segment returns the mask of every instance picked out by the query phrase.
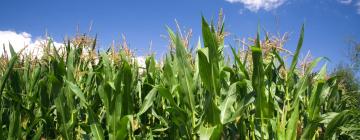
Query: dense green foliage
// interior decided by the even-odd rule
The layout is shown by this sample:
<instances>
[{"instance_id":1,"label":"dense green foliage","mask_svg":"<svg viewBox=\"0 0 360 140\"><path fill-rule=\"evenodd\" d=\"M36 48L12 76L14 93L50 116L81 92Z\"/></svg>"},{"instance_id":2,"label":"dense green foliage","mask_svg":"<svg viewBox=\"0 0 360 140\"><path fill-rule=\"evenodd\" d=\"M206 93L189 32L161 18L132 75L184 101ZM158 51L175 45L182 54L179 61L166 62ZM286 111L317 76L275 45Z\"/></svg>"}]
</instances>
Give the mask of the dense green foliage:
<instances>
[{"instance_id":1,"label":"dense green foliage","mask_svg":"<svg viewBox=\"0 0 360 140\"><path fill-rule=\"evenodd\" d=\"M342 63L338 64L336 68L334 70L331 75L339 77L338 78L338 80L343 89L347 92L346 97L342 98L347 100L347 106L353 108L360 108L360 83L359 79L360 69L360 43L357 42L353 40L349 40L349 49L347 53L347 57L348 61L347 63Z\"/></svg>"},{"instance_id":2,"label":"dense green foliage","mask_svg":"<svg viewBox=\"0 0 360 140\"><path fill-rule=\"evenodd\" d=\"M249 55L240 56L236 49L232 48L233 55L231 61L225 61L223 53L224 47L224 25L221 21L218 28L202 19L202 28L203 44L199 41L193 54L182 38L170 29L168 31L174 48L168 52L163 61L157 62L153 56L146 57L146 68L139 67L134 57L129 54L127 49L121 49L117 52L110 49L106 52L95 53L96 38L91 44L66 42L63 51L57 51L50 40L47 45L43 56L39 59L31 59L11 51L11 58L2 57L2 61L7 66L0 68L0 139L108 139L112 140L125 139L275 139L283 140L304 139L338 139L359 138L359 114L357 110L346 106L347 100L343 98L347 93L343 91L336 77L329 77L326 72L326 64L317 73L312 70L323 58L318 58L310 62L303 73L297 68L298 58L304 37L304 27L302 27L298 45L291 63L288 68L277 49L269 49L265 56L263 42L272 41L267 37L261 42L259 33L249 51Z\"/></svg>"}]
</instances>

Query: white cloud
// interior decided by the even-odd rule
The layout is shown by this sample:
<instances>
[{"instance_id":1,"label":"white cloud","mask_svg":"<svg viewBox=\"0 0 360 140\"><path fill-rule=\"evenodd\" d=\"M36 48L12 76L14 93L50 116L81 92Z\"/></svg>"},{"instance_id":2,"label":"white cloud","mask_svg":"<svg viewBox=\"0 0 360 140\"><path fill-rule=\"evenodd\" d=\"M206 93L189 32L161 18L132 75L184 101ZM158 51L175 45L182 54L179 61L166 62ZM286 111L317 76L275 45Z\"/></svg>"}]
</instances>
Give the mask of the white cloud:
<instances>
[{"instance_id":1,"label":"white cloud","mask_svg":"<svg viewBox=\"0 0 360 140\"><path fill-rule=\"evenodd\" d=\"M337 0L338 2L342 4L352 6L350 7L355 7L356 9L357 14L360 14L360 0L355 1L357 2L350 0Z\"/></svg>"},{"instance_id":2,"label":"white cloud","mask_svg":"<svg viewBox=\"0 0 360 140\"><path fill-rule=\"evenodd\" d=\"M345 5L351 4L352 0L336 0L342 4L347 4Z\"/></svg>"},{"instance_id":3,"label":"white cloud","mask_svg":"<svg viewBox=\"0 0 360 140\"><path fill-rule=\"evenodd\" d=\"M360 0L358 0L356 4L357 12L359 15L360 13Z\"/></svg>"},{"instance_id":4,"label":"white cloud","mask_svg":"<svg viewBox=\"0 0 360 140\"><path fill-rule=\"evenodd\" d=\"M146 62L145 64L146 58L145 56L138 56L135 58L137 62L139 67L145 68L146 66Z\"/></svg>"},{"instance_id":5,"label":"white cloud","mask_svg":"<svg viewBox=\"0 0 360 140\"><path fill-rule=\"evenodd\" d=\"M240 3L244 4L245 8L249 9L251 11L256 12L261 9L263 9L267 11L269 11L277 8L283 4L284 4L286 0L225 0L231 3Z\"/></svg>"},{"instance_id":6,"label":"white cloud","mask_svg":"<svg viewBox=\"0 0 360 140\"><path fill-rule=\"evenodd\" d=\"M9 42L13 47L15 52L19 53L25 46L26 48L21 53L28 54L32 53L33 55L40 56L42 55L42 48L43 44L47 41L45 39L37 38L39 39L32 40L32 35L26 32L17 33L13 31L0 31L0 55L1 57L4 53L3 45L4 47L5 45L5 51L6 51L8 55L10 55L9 46ZM58 48L63 45L60 43L54 42L55 47Z\"/></svg>"},{"instance_id":7,"label":"white cloud","mask_svg":"<svg viewBox=\"0 0 360 140\"><path fill-rule=\"evenodd\" d=\"M131 59L136 62L139 68L139 73L142 74L145 72L146 64L146 57L144 56L138 56L134 58Z\"/></svg>"},{"instance_id":8,"label":"white cloud","mask_svg":"<svg viewBox=\"0 0 360 140\"><path fill-rule=\"evenodd\" d=\"M30 44L31 42L31 35L25 32L19 33L18 33L11 31L0 31L0 43L1 47L0 54L1 56L4 52L3 47L5 44L5 48L8 53L9 53L8 48L9 50L9 43L11 43L13 47L16 52L20 51L24 46Z\"/></svg>"}]
</instances>

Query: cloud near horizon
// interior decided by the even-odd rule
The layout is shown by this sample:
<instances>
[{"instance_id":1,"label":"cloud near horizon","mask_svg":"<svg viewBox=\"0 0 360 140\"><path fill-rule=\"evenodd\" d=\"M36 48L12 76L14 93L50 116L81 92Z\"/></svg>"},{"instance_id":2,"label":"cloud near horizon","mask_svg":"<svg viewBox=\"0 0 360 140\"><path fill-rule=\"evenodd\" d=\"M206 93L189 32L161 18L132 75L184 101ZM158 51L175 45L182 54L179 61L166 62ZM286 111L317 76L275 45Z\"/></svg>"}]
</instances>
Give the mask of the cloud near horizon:
<instances>
[{"instance_id":1,"label":"cloud near horizon","mask_svg":"<svg viewBox=\"0 0 360 140\"><path fill-rule=\"evenodd\" d=\"M18 33L14 31L6 30L8 31L0 31L0 58L4 53L4 48L8 56L12 56L10 54L9 43L11 44L14 49L15 52L18 53L25 47L28 46L22 52L22 54L31 54L34 56L41 57L43 53L43 45L46 41L46 39L42 38L38 38L34 40L32 39L32 35L26 32L22 32ZM135 59L140 67L145 68L146 66L145 62L146 58L145 56L137 56ZM63 46L63 44L54 41L53 43L55 47L55 48L59 48ZM143 72L143 69L140 70Z\"/></svg>"},{"instance_id":2,"label":"cloud near horizon","mask_svg":"<svg viewBox=\"0 0 360 140\"><path fill-rule=\"evenodd\" d=\"M261 9L268 11L275 9L284 4L286 0L224 0L231 3L242 3L245 7L246 8L253 12L256 12Z\"/></svg>"},{"instance_id":3,"label":"cloud near horizon","mask_svg":"<svg viewBox=\"0 0 360 140\"><path fill-rule=\"evenodd\" d=\"M31 53L36 56L41 56L42 54L42 45L45 41L46 43L46 39L40 38L38 38L34 40L32 39L32 35L26 32L22 32L18 33L14 31L6 30L8 31L0 31L0 43L1 47L0 51L0 55L1 57L4 53L4 48L8 55L10 55L9 47L9 43L11 44L14 49L15 52L19 53L23 48L27 46L22 53L29 54ZM56 48L58 48L62 46L62 43L60 43L53 41L55 42L53 42Z\"/></svg>"}]
</instances>

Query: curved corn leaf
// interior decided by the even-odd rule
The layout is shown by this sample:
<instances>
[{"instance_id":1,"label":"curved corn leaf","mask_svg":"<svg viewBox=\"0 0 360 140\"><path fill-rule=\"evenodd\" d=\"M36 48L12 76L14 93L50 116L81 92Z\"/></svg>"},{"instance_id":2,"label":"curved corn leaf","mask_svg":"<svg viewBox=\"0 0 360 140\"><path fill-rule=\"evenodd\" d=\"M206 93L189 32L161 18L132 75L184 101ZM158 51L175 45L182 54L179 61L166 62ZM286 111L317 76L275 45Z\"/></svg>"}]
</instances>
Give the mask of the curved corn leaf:
<instances>
[{"instance_id":1,"label":"curved corn leaf","mask_svg":"<svg viewBox=\"0 0 360 140\"><path fill-rule=\"evenodd\" d=\"M143 103L140 108L139 112L136 114L140 116L141 115L151 107L153 103L156 96L157 90L157 88L153 88L147 95L145 98L144 102Z\"/></svg>"}]
</instances>

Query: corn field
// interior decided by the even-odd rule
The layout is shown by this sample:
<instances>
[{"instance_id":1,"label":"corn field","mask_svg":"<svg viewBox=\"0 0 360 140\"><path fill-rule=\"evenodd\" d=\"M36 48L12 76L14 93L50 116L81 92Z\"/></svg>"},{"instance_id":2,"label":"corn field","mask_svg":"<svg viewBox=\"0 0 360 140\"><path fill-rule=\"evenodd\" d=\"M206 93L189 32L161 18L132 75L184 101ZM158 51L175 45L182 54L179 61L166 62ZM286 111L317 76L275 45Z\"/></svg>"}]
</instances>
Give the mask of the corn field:
<instances>
[{"instance_id":1,"label":"corn field","mask_svg":"<svg viewBox=\"0 0 360 140\"><path fill-rule=\"evenodd\" d=\"M299 68L299 56L304 38L304 26L302 27L297 47L292 56L291 64L287 64L279 49L266 47L266 42L273 41L267 35L261 40L259 30L249 49L241 53L239 48L231 48L232 54L228 61L224 54L224 23L210 24L202 17L202 38L192 50L185 38L168 28L171 48L161 61L156 60L154 55L149 55L146 59L144 67L140 66L127 47L116 50L111 48L102 52L96 50L96 37L89 41L67 41L62 49L56 49L50 39L44 47L44 55L39 58L14 52L10 44L10 54L1 56L0 81L0 139L63 139L67 140L76 139L118 140L125 139L237 139L246 140L263 139L290 140L301 139L306 140L315 139L360 139L360 114L357 108L351 108L351 99L346 98L348 93L342 87L336 76L329 76L326 65L318 66L319 62L327 60L323 58L317 58L307 62L303 69ZM317 67L321 67L317 72L313 71Z\"/></svg>"}]
</instances>

